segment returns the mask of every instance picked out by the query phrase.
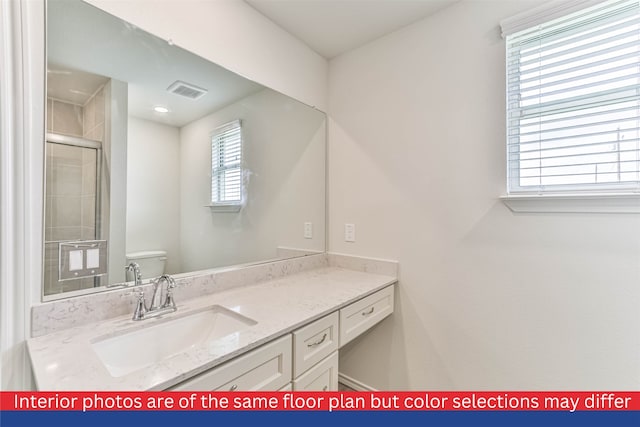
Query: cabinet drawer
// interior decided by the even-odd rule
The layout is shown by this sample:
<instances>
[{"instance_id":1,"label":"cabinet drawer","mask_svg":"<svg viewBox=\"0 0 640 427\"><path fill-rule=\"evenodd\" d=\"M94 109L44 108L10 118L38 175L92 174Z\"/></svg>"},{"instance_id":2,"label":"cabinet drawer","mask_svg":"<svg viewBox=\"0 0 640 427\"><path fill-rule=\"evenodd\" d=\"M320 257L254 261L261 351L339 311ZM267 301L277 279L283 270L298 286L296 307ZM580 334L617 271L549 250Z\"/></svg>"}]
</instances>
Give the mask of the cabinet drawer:
<instances>
[{"instance_id":1,"label":"cabinet drawer","mask_svg":"<svg viewBox=\"0 0 640 427\"><path fill-rule=\"evenodd\" d=\"M297 377L330 354L334 351L338 349L338 328L339 316L337 311L318 320L293 332L293 363L294 377Z\"/></svg>"},{"instance_id":2,"label":"cabinet drawer","mask_svg":"<svg viewBox=\"0 0 640 427\"><path fill-rule=\"evenodd\" d=\"M338 391L338 353L336 350L328 357L316 365L311 369L293 381L293 391Z\"/></svg>"},{"instance_id":3,"label":"cabinet drawer","mask_svg":"<svg viewBox=\"0 0 640 427\"><path fill-rule=\"evenodd\" d=\"M393 312L394 302L394 284L387 287L340 310L340 347L344 345L370 328Z\"/></svg>"},{"instance_id":4,"label":"cabinet drawer","mask_svg":"<svg viewBox=\"0 0 640 427\"><path fill-rule=\"evenodd\" d=\"M247 391L270 390L274 391L286 386L291 381L292 375L291 359L292 343L291 334L288 335L265 345L215 368L198 375L175 386L170 390L181 391L227 391L242 390Z\"/></svg>"}]
</instances>

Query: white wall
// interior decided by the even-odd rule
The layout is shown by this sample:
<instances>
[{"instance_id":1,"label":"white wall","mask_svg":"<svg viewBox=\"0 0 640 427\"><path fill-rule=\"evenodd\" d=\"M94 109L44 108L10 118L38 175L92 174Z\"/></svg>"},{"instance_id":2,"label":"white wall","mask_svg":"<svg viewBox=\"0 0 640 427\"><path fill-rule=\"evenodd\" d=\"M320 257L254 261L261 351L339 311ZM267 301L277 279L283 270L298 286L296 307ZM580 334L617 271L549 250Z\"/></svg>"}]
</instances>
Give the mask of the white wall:
<instances>
[{"instance_id":1,"label":"white wall","mask_svg":"<svg viewBox=\"0 0 640 427\"><path fill-rule=\"evenodd\" d=\"M325 250L325 162L325 115L275 91L266 89L181 128L181 248L184 271L191 271L260 260L276 258L278 246L320 251ZM243 160L247 182L246 203L239 213L212 212L207 206L210 202L211 157L210 134L214 128L236 119L242 119L243 145ZM313 222L314 239L303 239L303 222Z\"/></svg>"},{"instance_id":2,"label":"white wall","mask_svg":"<svg viewBox=\"0 0 640 427\"><path fill-rule=\"evenodd\" d=\"M242 1L236 0L225 0L205 1L165 0L161 2L153 0L118 1L114 0L85 0L89 3L156 35L238 74L300 100L326 112L326 85L327 61L297 39Z\"/></svg>"},{"instance_id":3,"label":"white wall","mask_svg":"<svg viewBox=\"0 0 640 427\"><path fill-rule=\"evenodd\" d=\"M504 44L499 34L499 20L536 5L537 1L463 1L442 12L331 61L329 76L329 231L331 251L393 259L401 263L395 315L341 352L340 371L378 389L636 389L640 388L640 216L631 214L512 214L497 198L505 192ZM343 223L355 222L357 243L343 242Z\"/></svg>"},{"instance_id":4,"label":"white wall","mask_svg":"<svg viewBox=\"0 0 640 427\"><path fill-rule=\"evenodd\" d=\"M44 3L30 1L0 2L0 360L0 390L19 390L33 387L29 361L24 340L30 335L30 311L31 303L39 300L41 295L43 250L43 204L44 124L41 119L45 116L44 28L41 24L44 20Z\"/></svg>"},{"instance_id":5,"label":"white wall","mask_svg":"<svg viewBox=\"0 0 640 427\"><path fill-rule=\"evenodd\" d=\"M181 272L180 239L180 131L175 127L129 116L128 126L127 163L126 253L147 250L166 250L167 254L166 272L169 274Z\"/></svg>"}]
</instances>

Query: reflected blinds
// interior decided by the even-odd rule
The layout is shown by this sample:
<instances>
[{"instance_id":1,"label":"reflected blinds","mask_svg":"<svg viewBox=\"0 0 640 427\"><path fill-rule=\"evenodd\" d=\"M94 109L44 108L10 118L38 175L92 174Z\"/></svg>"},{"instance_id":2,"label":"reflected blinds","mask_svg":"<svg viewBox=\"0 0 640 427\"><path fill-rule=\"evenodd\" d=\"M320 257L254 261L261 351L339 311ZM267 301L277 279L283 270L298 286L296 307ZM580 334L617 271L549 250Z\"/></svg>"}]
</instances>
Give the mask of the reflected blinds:
<instances>
[{"instance_id":1,"label":"reflected blinds","mask_svg":"<svg viewBox=\"0 0 640 427\"><path fill-rule=\"evenodd\" d=\"M640 186L640 1L618 0L602 3L506 36L507 96L507 156L510 193L526 192L638 190Z\"/></svg>"},{"instance_id":2,"label":"reflected blinds","mask_svg":"<svg viewBox=\"0 0 640 427\"><path fill-rule=\"evenodd\" d=\"M237 120L219 127L214 130L212 134L212 170L211 203L214 205L239 205L242 201L242 143L241 122Z\"/></svg>"}]
</instances>

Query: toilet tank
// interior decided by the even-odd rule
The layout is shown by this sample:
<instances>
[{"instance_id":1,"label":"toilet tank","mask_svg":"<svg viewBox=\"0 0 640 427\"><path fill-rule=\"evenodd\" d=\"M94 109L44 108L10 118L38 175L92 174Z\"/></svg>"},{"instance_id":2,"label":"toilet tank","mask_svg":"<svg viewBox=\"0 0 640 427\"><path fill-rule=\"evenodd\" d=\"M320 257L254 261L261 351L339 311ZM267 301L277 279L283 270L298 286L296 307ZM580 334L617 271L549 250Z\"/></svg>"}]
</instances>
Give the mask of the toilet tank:
<instances>
[{"instance_id":1,"label":"toilet tank","mask_svg":"<svg viewBox=\"0 0 640 427\"><path fill-rule=\"evenodd\" d=\"M142 278L145 279L157 277L165 273L165 268L167 257L166 251L158 250L152 250L148 251L143 251L127 253L126 255L127 265L133 261L139 265ZM133 277L127 277L128 282L129 281L133 280Z\"/></svg>"}]
</instances>

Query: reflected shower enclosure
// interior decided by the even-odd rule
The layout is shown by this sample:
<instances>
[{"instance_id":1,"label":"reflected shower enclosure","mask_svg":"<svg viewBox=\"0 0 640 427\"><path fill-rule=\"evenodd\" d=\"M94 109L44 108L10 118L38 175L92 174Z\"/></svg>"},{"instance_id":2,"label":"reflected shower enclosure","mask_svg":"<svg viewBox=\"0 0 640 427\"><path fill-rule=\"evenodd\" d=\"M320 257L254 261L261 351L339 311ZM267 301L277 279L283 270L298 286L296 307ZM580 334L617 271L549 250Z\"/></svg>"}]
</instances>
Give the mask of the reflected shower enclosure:
<instances>
[{"instance_id":1,"label":"reflected shower enclosure","mask_svg":"<svg viewBox=\"0 0 640 427\"><path fill-rule=\"evenodd\" d=\"M46 170L46 181L45 186L46 204L45 227L45 268L44 273L45 295L73 291L100 286L100 277L89 277L59 280L59 244L64 242L94 240L101 239L100 222L100 191L99 178L101 174L102 145L100 141L96 141L63 135L48 133L45 152Z\"/></svg>"},{"instance_id":2,"label":"reflected shower enclosure","mask_svg":"<svg viewBox=\"0 0 640 427\"><path fill-rule=\"evenodd\" d=\"M109 124L111 120L109 111L112 82L106 77L65 67L49 62L47 66L47 87L45 155L44 258L43 296L53 295L65 292L85 290L100 286L108 279L97 274L89 276L85 274L64 274L64 270L69 268L68 260L61 272L60 265L68 254L60 254L60 244L67 242L83 242L108 239L110 194L107 178L109 174Z\"/></svg>"}]
</instances>

